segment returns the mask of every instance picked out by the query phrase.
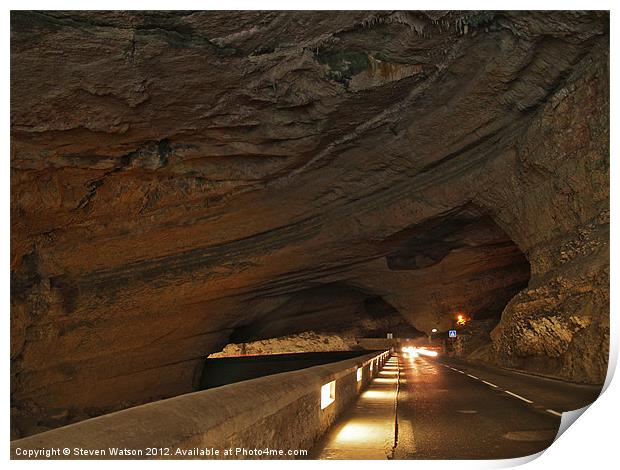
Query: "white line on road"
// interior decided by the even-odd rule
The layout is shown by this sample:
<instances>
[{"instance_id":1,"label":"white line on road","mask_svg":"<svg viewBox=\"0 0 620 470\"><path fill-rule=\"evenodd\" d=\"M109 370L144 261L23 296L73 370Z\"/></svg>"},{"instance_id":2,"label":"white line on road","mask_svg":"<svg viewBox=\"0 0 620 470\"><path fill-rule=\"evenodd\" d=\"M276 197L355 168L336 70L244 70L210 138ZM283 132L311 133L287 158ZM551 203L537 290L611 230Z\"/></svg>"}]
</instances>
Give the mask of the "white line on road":
<instances>
[{"instance_id":1,"label":"white line on road","mask_svg":"<svg viewBox=\"0 0 620 470\"><path fill-rule=\"evenodd\" d=\"M460 370L457 370L457 372L464 374L466 373Z\"/></svg>"},{"instance_id":2,"label":"white line on road","mask_svg":"<svg viewBox=\"0 0 620 470\"><path fill-rule=\"evenodd\" d=\"M534 403L532 401L517 394L511 392L507 390L504 390L506 393L530 404Z\"/></svg>"},{"instance_id":3,"label":"white line on road","mask_svg":"<svg viewBox=\"0 0 620 470\"><path fill-rule=\"evenodd\" d=\"M479 380L479 378L471 374L467 374L468 376L477 380Z\"/></svg>"},{"instance_id":4,"label":"white line on road","mask_svg":"<svg viewBox=\"0 0 620 470\"><path fill-rule=\"evenodd\" d=\"M551 414L561 417L562 415L562 413L556 411L551 409L547 409L546 411Z\"/></svg>"},{"instance_id":5,"label":"white line on road","mask_svg":"<svg viewBox=\"0 0 620 470\"><path fill-rule=\"evenodd\" d=\"M498 386L494 384L484 380L482 380L482 382L492 387L497 388L498 388Z\"/></svg>"}]
</instances>

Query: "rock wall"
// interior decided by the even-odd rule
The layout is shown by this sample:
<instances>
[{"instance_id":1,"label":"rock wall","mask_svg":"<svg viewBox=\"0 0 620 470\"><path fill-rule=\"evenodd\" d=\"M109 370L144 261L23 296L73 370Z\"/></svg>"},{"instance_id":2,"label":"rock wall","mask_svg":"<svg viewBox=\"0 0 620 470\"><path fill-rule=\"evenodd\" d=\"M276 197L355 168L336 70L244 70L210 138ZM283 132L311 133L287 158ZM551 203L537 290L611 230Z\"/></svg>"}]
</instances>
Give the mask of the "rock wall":
<instances>
[{"instance_id":1,"label":"rock wall","mask_svg":"<svg viewBox=\"0 0 620 470\"><path fill-rule=\"evenodd\" d=\"M539 116L521 138L522 147L517 155L527 173L529 183L517 180L514 188L521 207L512 217L519 217L523 231L514 235L515 240L527 240L527 250L532 272L529 285L511 301L503 313L501 322L493 333L493 340L499 363L546 373L579 382L602 383L606 377L609 348L609 163L608 64L606 54L584 60L571 77L570 86L558 91L543 107ZM536 232L527 231L526 227L536 227Z\"/></svg>"},{"instance_id":2,"label":"rock wall","mask_svg":"<svg viewBox=\"0 0 620 470\"><path fill-rule=\"evenodd\" d=\"M11 16L11 366L13 436L21 436L125 407L194 390L204 357L232 341L243 342L323 328L336 330L365 321L369 329L395 313L420 332L448 329L460 309L475 317L502 317L492 336L499 364L534 368L575 381L602 382L606 371L608 338L609 122L608 14L598 12L15 12Z\"/></svg>"},{"instance_id":3,"label":"rock wall","mask_svg":"<svg viewBox=\"0 0 620 470\"><path fill-rule=\"evenodd\" d=\"M493 329L497 326L497 322L492 318L487 320L473 320L467 323L465 326L458 329L456 338L449 338L446 342L447 354L470 360L489 362L493 362L494 358L491 349L492 344L490 334Z\"/></svg>"},{"instance_id":4,"label":"rock wall","mask_svg":"<svg viewBox=\"0 0 620 470\"><path fill-rule=\"evenodd\" d=\"M233 343L226 345L222 351L213 353L207 357L214 358L247 355L262 355L295 353L310 352L349 351L357 349L361 349L355 337L344 337L336 335L330 335L320 334L310 331L295 335L291 335L246 343Z\"/></svg>"}]
</instances>

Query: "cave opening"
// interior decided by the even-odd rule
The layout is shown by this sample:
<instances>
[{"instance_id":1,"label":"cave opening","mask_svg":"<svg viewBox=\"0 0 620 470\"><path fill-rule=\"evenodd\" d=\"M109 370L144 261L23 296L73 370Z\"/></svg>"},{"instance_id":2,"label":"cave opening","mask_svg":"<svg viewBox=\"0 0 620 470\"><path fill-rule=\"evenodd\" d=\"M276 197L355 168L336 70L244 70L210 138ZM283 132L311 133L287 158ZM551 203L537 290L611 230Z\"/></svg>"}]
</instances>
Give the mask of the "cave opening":
<instances>
[{"instance_id":1,"label":"cave opening","mask_svg":"<svg viewBox=\"0 0 620 470\"><path fill-rule=\"evenodd\" d=\"M503 310L512 298L529 284L531 266L526 256L512 239L495 221L491 215L472 205L468 204L397 232L383 242L378 251L383 255L384 263L359 267L349 278L309 287L302 287L287 293L285 300L247 324L235 328L224 350L234 355L287 353L309 351L352 349L363 345L349 341L331 341L335 338L405 338L416 340L424 338L444 338L450 330L459 328L461 337L473 337L472 344L489 344L491 331L500 321Z\"/></svg>"},{"instance_id":2,"label":"cave opening","mask_svg":"<svg viewBox=\"0 0 620 470\"><path fill-rule=\"evenodd\" d=\"M491 332L500 322L504 309L513 297L527 287L531 274L530 263L525 254L508 234L495 221L491 215L472 205L465 205L395 234L386 243L390 250L386 257L386 263L394 278L398 280L397 286L415 286L415 292L397 292L399 309L407 321L431 338L443 342L452 353L464 356L484 347L488 350L491 342ZM449 341L448 332L458 330L458 340Z\"/></svg>"},{"instance_id":3,"label":"cave opening","mask_svg":"<svg viewBox=\"0 0 620 470\"><path fill-rule=\"evenodd\" d=\"M249 324L238 327L231 334L229 343L244 343L281 338L310 332L320 335L341 335L351 337L360 337L385 338L387 334L400 331L415 336L423 334L406 322L398 310L380 295L342 281L296 290L288 294L286 301Z\"/></svg>"}]
</instances>

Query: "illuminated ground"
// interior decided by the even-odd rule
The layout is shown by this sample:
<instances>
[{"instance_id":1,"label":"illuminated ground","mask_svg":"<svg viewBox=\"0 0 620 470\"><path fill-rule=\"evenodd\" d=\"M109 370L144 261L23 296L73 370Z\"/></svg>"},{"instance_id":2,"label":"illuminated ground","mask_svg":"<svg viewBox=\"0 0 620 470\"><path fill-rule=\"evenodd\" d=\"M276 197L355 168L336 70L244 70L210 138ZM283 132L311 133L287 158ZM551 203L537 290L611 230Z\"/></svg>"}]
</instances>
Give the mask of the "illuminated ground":
<instances>
[{"instance_id":1,"label":"illuminated ground","mask_svg":"<svg viewBox=\"0 0 620 470\"><path fill-rule=\"evenodd\" d=\"M372 382L366 391L362 393L354 406L346 412L343 416L317 444L310 454L309 458L316 459L386 459L392 455L395 442L394 437L395 410L394 403L396 398L399 369L397 357L392 357L386 363L383 369Z\"/></svg>"}]
</instances>

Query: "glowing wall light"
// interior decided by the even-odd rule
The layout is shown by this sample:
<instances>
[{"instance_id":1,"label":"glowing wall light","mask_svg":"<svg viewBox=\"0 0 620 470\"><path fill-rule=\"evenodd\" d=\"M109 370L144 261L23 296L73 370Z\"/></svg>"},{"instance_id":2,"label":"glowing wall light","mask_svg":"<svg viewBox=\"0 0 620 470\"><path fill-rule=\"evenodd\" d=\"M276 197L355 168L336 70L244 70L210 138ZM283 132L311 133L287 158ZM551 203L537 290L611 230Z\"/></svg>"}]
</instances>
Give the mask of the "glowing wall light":
<instances>
[{"instance_id":1,"label":"glowing wall light","mask_svg":"<svg viewBox=\"0 0 620 470\"><path fill-rule=\"evenodd\" d=\"M335 401L335 381L331 381L321 387L321 409L325 409L327 407Z\"/></svg>"},{"instance_id":2,"label":"glowing wall light","mask_svg":"<svg viewBox=\"0 0 620 470\"><path fill-rule=\"evenodd\" d=\"M363 369L361 368L357 368L357 382L361 382L362 380Z\"/></svg>"}]
</instances>

